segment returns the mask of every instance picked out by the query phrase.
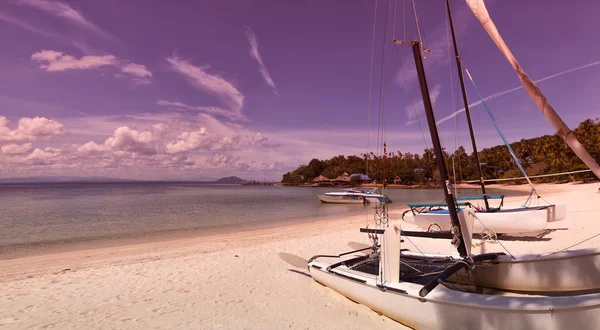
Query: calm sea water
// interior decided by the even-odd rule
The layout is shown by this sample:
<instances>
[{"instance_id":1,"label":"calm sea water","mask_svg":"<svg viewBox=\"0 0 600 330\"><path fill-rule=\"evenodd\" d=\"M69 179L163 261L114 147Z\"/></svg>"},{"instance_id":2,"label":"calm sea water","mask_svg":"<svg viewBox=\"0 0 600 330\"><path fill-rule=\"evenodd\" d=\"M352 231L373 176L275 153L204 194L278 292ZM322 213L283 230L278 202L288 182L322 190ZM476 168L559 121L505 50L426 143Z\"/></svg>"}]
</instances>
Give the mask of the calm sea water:
<instances>
[{"instance_id":1,"label":"calm sea water","mask_svg":"<svg viewBox=\"0 0 600 330\"><path fill-rule=\"evenodd\" d=\"M103 242L146 237L164 237L170 234L183 233L201 234L219 229L239 230L246 228L272 226L298 222L365 214L372 212L371 208L360 205L345 205L323 204L315 196L332 190L332 188L282 187L260 187L171 182L167 183L50 183L28 184L0 184L0 259L12 258L19 255L43 253L62 246L84 247L86 243ZM393 201L391 209L406 207L406 203L440 201L444 198L440 189L389 189L388 194ZM474 188L460 193L465 194L478 193ZM508 192L491 191L492 195L497 193L512 194Z\"/></svg>"}]
</instances>

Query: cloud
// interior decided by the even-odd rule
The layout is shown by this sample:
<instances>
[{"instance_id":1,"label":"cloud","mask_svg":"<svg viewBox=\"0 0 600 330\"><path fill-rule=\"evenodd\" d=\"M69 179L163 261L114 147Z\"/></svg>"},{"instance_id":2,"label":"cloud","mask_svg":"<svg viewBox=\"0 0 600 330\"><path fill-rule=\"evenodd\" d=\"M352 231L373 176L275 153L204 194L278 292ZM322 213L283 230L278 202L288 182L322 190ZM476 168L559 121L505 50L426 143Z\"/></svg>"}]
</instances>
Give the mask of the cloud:
<instances>
[{"instance_id":1,"label":"cloud","mask_svg":"<svg viewBox=\"0 0 600 330\"><path fill-rule=\"evenodd\" d=\"M41 63L40 68L46 71L51 72L70 70L81 70L98 68L104 66L112 66L118 64L116 57L112 55L97 56L89 55L84 56L79 59L69 55L64 54L60 52L49 50L42 50L42 51L32 54L31 59Z\"/></svg>"},{"instance_id":2,"label":"cloud","mask_svg":"<svg viewBox=\"0 0 600 330\"><path fill-rule=\"evenodd\" d=\"M417 102L413 105L412 103L405 108L405 112L409 119L409 120L414 119L424 112L424 104L422 100ZM438 84L433 87L430 92L431 104L435 105L440 95L441 89L441 85Z\"/></svg>"},{"instance_id":3,"label":"cloud","mask_svg":"<svg viewBox=\"0 0 600 330\"><path fill-rule=\"evenodd\" d=\"M159 145L163 136L165 136L168 131L168 126L164 124L153 125L152 130L146 131L141 131L126 127L121 127L114 131L113 136L107 139L104 144L104 147L114 151L124 151L148 155L156 154L160 152L160 148ZM88 149L93 150L95 146L91 145Z\"/></svg>"},{"instance_id":4,"label":"cloud","mask_svg":"<svg viewBox=\"0 0 600 330\"><path fill-rule=\"evenodd\" d=\"M258 63L260 72L266 84L271 87L274 93L278 94L276 86L271 76L266 68L258 50L258 44L256 36L251 28L247 27L245 32L248 39L250 45L250 49L249 53L252 58Z\"/></svg>"},{"instance_id":5,"label":"cloud","mask_svg":"<svg viewBox=\"0 0 600 330\"><path fill-rule=\"evenodd\" d=\"M32 7L62 18L77 25L81 26L97 34L112 40L112 36L85 18L82 13L74 9L67 4L59 1L35 0L20 0L18 4Z\"/></svg>"},{"instance_id":6,"label":"cloud","mask_svg":"<svg viewBox=\"0 0 600 330\"><path fill-rule=\"evenodd\" d=\"M227 104L231 111L240 115L244 102L244 95L228 81L221 77L221 76L208 73L205 68L195 66L188 61L181 59L174 55L166 59L174 71L184 76L192 86L205 92L211 93L217 96Z\"/></svg>"},{"instance_id":7,"label":"cloud","mask_svg":"<svg viewBox=\"0 0 600 330\"><path fill-rule=\"evenodd\" d=\"M209 114L219 116L235 121L247 122L248 118L239 112L235 112L225 109L219 107L209 106L194 106L186 104L181 102L164 100L157 100L156 104L160 106L169 107L173 109L186 110L196 111Z\"/></svg>"},{"instance_id":8,"label":"cloud","mask_svg":"<svg viewBox=\"0 0 600 330\"><path fill-rule=\"evenodd\" d=\"M1 152L5 154L9 154L13 155L22 154L27 152L32 149L32 145L31 143L27 143L22 145L12 144L6 145L0 148Z\"/></svg>"},{"instance_id":9,"label":"cloud","mask_svg":"<svg viewBox=\"0 0 600 330\"><path fill-rule=\"evenodd\" d=\"M596 61L556 73L550 75L534 81L535 83L539 83L548 80L567 74L573 72L598 65L600 65L600 61ZM488 101L513 92L524 88L522 85L517 87L498 92L487 96L483 98L483 101ZM459 114L465 112L465 108L462 108L449 115L437 121L436 124L439 125L442 123L455 117ZM469 108L475 107L482 104L482 100L479 100L469 104ZM413 122L409 122L408 124Z\"/></svg>"},{"instance_id":10,"label":"cloud","mask_svg":"<svg viewBox=\"0 0 600 330\"><path fill-rule=\"evenodd\" d=\"M146 66L140 64L130 63L125 65L121 69L121 71L133 77L134 81L140 84L152 84L150 79L152 76L152 72L146 68Z\"/></svg>"},{"instance_id":11,"label":"cloud","mask_svg":"<svg viewBox=\"0 0 600 330\"><path fill-rule=\"evenodd\" d=\"M64 135L65 131L61 123L42 117L29 118L25 117L19 120L17 128L13 130L7 127L8 121L6 117L0 116L0 143L16 143L48 139L54 136Z\"/></svg>"}]
</instances>

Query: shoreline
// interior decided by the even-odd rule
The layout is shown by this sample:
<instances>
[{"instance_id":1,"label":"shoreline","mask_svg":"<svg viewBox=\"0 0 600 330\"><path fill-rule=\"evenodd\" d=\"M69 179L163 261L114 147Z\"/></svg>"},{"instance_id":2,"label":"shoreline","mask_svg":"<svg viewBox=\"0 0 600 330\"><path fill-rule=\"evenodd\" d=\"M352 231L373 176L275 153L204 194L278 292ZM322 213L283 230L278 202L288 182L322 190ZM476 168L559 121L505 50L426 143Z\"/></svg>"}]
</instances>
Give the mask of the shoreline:
<instances>
[{"instance_id":1,"label":"shoreline","mask_svg":"<svg viewBox=\"0 0 600 330\"><path fill-rule=\"evenodd\" d=\"M39 328L51 326L64 329L99 328L146 329L150 328L255 329L321 329L325 328L364 329L407 329L402 325L372 311L315 282L304 268L295 268L278 257L278 253L287 253L307 259L316 254L336 254L351 251L350 242L369 244L367 236L357 230L373 220L370 214L294 224L284 226L158 242L148 242L124 246L108 247L27 257L0 261L0 326L6 325L11 328ZM578 243L574 249L600 247L600 224L596 221L600 210L600 196L597 184L570 185L537 185L538 189L549 202L568 203L567 219L551 223L541 237L505 239L501 244L488 243L474 239L473 254L508 251L512 254L555 252ZM404 243L402 247L415 251L413 244L426 253L456 253L449 240L414 237ZM412 225L397 220L403 207L390 212L390 221L401 223L404 230L413 230ZM506 206L519 206L522 202L522 196L506 197Z\"/></svg>"}]
</instances>

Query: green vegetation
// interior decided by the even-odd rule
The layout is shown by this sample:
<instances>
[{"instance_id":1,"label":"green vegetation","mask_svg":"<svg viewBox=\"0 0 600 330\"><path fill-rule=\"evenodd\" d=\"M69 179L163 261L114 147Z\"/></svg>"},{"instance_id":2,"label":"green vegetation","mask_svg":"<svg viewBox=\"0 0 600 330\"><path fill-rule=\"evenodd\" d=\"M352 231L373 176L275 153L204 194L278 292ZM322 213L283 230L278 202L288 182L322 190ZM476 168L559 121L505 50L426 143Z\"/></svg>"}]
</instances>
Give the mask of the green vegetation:
<instances>
[{"instance_id":1,"label":"green vegetation","mask_svg":"<svg viewBox=\"0 0 600 330\"><path fill-rule=\"evenodd\" d=\"M585 165L579 160L558 135L546 135L541 137L526 139L510 144L529 176L588 169ZM282 183L293 184L300 184L309 182L320 175L330 178L334 178L343 173L365 173L378 182L383 181L383 157L370 153L361 156L336 156L327 160L312 159L308 165L301 165L296 170L283 174ZM398 152L388 153L386 163L387 171L386 180L391 184L397 176L400 180L399 184L410 185L421 185L439 181L439 173L436 167L433 149L425 149L423 155ZM484 149L479 152L485 179L509 178L522 176L504 144ZM451 179L453 178L452 167L453 159L456 171L456 181L478 180L478 172L473 155L468 155L462 145L451 155L444 153ZM594 159L600 162L600 117L595 120L588 119L580 123L574 131L578 139ZM595 176L591 172L565 176L540 178L535 181L542 182L594 180ZM366 163L370 168L366 172Z\"/></svg>"}]
</instances>

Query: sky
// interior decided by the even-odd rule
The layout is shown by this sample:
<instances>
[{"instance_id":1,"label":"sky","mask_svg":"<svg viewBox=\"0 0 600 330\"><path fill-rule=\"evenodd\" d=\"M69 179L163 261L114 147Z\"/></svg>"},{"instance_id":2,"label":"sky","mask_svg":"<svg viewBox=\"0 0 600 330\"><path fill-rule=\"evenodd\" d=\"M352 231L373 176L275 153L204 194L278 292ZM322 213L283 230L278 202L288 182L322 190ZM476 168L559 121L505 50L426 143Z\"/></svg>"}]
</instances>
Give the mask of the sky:
<instances>
[{"instance_id":1,"label":"sky","mask_svg":"<svg viewBox=\"0 0 600 330\"><path fill-rule=\"evenodd\" d=\"M279 180L283 174L313 159L380 151L384 138L389 151L419 153L431 145L410 46L392 45L391 40L421 40L431 51L425 57L425 70L443 147L452 152L459 144L471 151L448 27L444 0L416 0L418 31L410 0L297 1L293 0L110 1L3 0L0 9L0 177L57 176L94 176L154 180L177 179L212 179L232 175L258 180ZM485 1L491 16L514 55L571 129L585 119L599 117L600 44L593 42L600 28L599 1L532 1ZM462 0L450 0L461 58L510 142L555 132L523 89L514 72ZM502 143L469 80L467 90L479 149Z\"/></svg>"}]
</instances>

